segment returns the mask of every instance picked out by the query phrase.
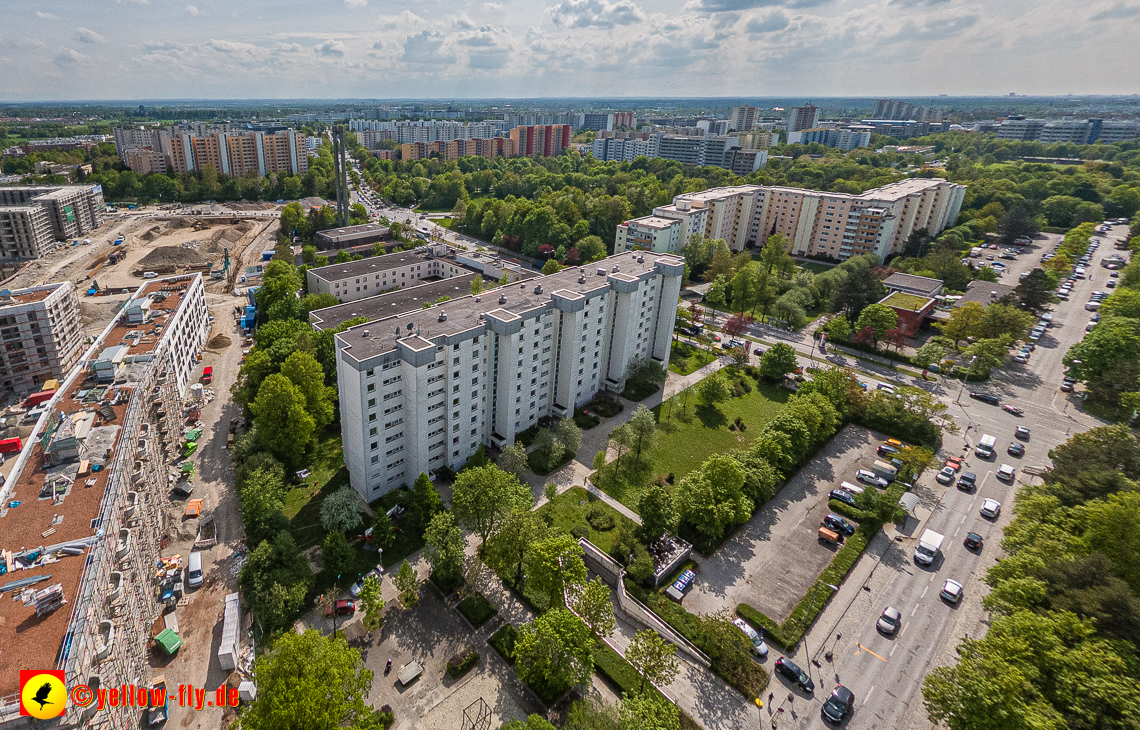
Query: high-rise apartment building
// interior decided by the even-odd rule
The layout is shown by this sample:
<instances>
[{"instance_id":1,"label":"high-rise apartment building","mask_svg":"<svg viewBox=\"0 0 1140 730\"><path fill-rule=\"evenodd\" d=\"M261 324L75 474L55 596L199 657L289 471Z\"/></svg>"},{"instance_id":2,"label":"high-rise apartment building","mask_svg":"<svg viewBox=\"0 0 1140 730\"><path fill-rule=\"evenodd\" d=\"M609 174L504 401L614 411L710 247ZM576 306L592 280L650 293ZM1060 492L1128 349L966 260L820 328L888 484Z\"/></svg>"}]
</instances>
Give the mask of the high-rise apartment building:
<instances>
[{"instance_id":1,"label":"high-rise apartment building","mask_svg":"<svg viewBox=\"0 0 1140 730\"><path fill-rule=\"evenodd\" d=\"M684 245L685 222L679 219L656 216L646 216L621 223L617 227L614 250L615 254L631 250L635 248L657 254L678 252Z\"/></svg>"},{"instance_id":2,"label":"high-rise apartment building","mask_svg":"<svg viewBox=\"0 0 1140 730\"><path fill-rule=\"evenodd\" d=\"M42 410L0 490L0 533L5 541L7 583L17 579L27 583L5 594L0 612L0 722L19 722L19 670L32 666L64 671L65 684L107 688L144 682L151 673L148 638L163 612L155 569L161 552L170 490L168 465L179 449L184 403L209 327L202 276L197 274L150 281L140 286L63 380L53 397L36 407ZM58 727L136 728L145 723L147 708L120 703L100 709L68 703Z\"/></svg>"},{"instance_id":3,"label":"high-rise apartment building","mask_svg":"<svg viewBox=\"0 0 1140 730\"><path fill-rule=\"evenodd\" d=\"M123 162L137 172L164 172L168 170L183 173L200 170L208 164L223 174L238 176L254 173L263 176L269 172L303 174L309 170L305 136L292 129L254 129L232 124L191 124L158 129L118 128L114 130L117 150Z\"/></svg>"},{"instance_id":4,"label":"high-rise apartment building","mask_svg":"<svg viewBox=\"0 0 1140 730\"><path fill-rule=\"evenodd\" d=\"M522 126L511 129L510 134L510 140L514 146L517 156L522 157L540 156L545 157L558 156L569 147L571 134L570 126L561 124L542 126Z\"/></svg>"},{"instance_id":5,"label":"high-rise apartment building","mask_svg":"<svg viewBox=\"0 0 1140 730\"><path fill-rule=\"evenodd\" d=\"M444 466L457 469L482 444L502 447L513 443L516 435L547 415L567 417L602 390L621 392L631 363L642 358L667 368L684 262L679 257L638 253L618 254L585 267L569 267L557 273L455 299L425 310L412 304L388 317L351 328L335 336L344 454L352 485L367 501Z\"/></svg>"},{"instance_id":6,"label":"high-rise apartment building","mask_svg":"<svg viewBox=\"0 0 1140 730\"><path fill-rule=\"evenodd\" d=\"M592 153L595 159L606 161L620 161L631 162L639 156L644 156L652 159L660 156L660 149L661 135L655 134L649 134L646 139L634 138L619 139L615 138L601 138L595 139L592 145Z\"/></svg>"},{"instance_id":7,"label":"high-rise apartment building","mask_svg":"<svg viewBox=\"0 0 1140 730\"><path fill-rule=\"evenodd\" d=\"M466 156L480 156L488 158L517 156L515 144L511 139L500 137L483 139L454 140L450 142L414 142L401 145L401 159L408 160L426 159L435 153L445 160L451 160Z\"/></svg>"},{"instance_id":8,"label":"high-rise apartment building","mask_svg":"<svg viewBox=\"0 0 1140 730\"><path fill-rule=\"evenodd\" d=\"M819 124L820 109L810 103L805 105L796 107L789 107L787 111L786 130L789 133L809 129L817 128Z\"/></svg>"},{"instance_id":9,"label":"high-rise apartment building","mask_svg":"<svg viewBox=\"0 0 1140 730\"><path fill-rule=\"evenodd\" d=\"M1058 143L1091 144L1097 142L1109 143L1140 138L1140 123L1132 121L1111 121L1093 118L1081 120L1069 119L1052 120L1012 117L993 127L998 139L1025 141L1038 141L1044 143Z\"/></svg>"},{"instance_id":10,"label":"high-rise apartment building","mask_svg":"<svg viewBox=\"0 0 1140 730\"><path fill-rule=\"evenodd\" d=\"M740 132L751 131L760 115L761 110L757 107L745 105L733 108L730 118L730 128L735 131Z\"/></svg>"},{"instance_id":11,"label":"high-rise apartment building","mask_svg":"<svg viewBox=\"0 0 1140 730\"><path fill-rule=\"evenodd\" d=\"M941 121L942 115L940 111L934 108L919 106L905 102L887 99L878 99L872 113L873 118L881 120L896 120Z\"/></svg>"},{"instance_id":12,"label":"high-rise apartment building","mask_svg":"<svg viewBox=\"0 0 1140 730\"><path fill-rule=\"evenodd\" d=\"M23 260L42 256L58 242L75 239L87 235L102 223L105 207L101 186L82 185L64 186L22 186L0 187L0 259L8 261Z\"/></svg>"},{"instance_id":13,"label":"high-rise apartment building","mask_svg":"<svg viewBox=\"0 0 1140 730\"><path fill-rule=\"evenodd\" d=\"M654 217L683 219L689 227L680 240L683 247L695 222L703 224L701 232L706 238L723 239L732 250L764 246L770 235L781 232L789 242L789 251L797 255L818 255L840 260L871 252L882 261L888 254L899 252L912 232L924 228L934 235L954 224L964 199L965 187L939 178L910 178L856 195L778 186L747 185L717 188L675 196L673 205L654 208ZM644 219L636 219L618 226L619 236L622 228ZM693 211L704 211L703 218L697 218Z\"/></svg>"},{"instance_id":14,"label":"high-rise apartment building","mask_svg":"<svg viewBox=\"0 0 1140 730\"><path fill-rule=\"evenodd\" d=\"M826 146L848 151L856 148L869 146L874 128L866 125L850 125L842 128L808 129L797 132L789 132L788 137L789 144L800 143L800 144L819 143Z\"/></svg>"},{"instance_id":15,"label":"high-rise apartment building","mask_svg":"<svg viewBox=\"0 0 1140 730\"><path fill-rule=\"evenodd\" d=\"M16 290L0 289L0 391L23 396L36 390L45 380L61 377L69 371L80 355L83 341L76 290L70 281Z\"/></svg>"}]
</instances>

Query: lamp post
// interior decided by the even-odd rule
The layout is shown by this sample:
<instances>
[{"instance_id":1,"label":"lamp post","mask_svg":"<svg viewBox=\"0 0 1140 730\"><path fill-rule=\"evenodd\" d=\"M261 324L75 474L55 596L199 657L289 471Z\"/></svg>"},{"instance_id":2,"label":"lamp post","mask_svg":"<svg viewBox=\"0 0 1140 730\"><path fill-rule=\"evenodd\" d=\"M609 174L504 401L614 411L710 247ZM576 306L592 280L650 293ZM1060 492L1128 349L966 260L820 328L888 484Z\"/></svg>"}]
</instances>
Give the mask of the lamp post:
<instances>
[{"instance_id":1,"label":"lamp post","mask_svg":"<svg viewBox=\"0 0 1140 730\"><path fill-rule=\"evenodd\" d=\"M959 394L955 402L960 405L960 398L964 389L964 387L968 379L969 374L977 359L977 356L973 356L969 364L962 383Z\"/></svg>"},{"instance_id":2,"label":"lamp post","mask_svg":"<svg viewBox=\"0 0 1140 730\"><path fill-rule=\"evenodd\" d=\"M813 589L811 598L805 620L810 622L815 599L818 588L822 585L829 587L834 591L838 591L839 587L831 584L823 583L817 581ZM808 656L809 662L812 661L810 651L808 648L806 638L808 626L805 626L804 642L805 652Z\"/></svg>"}]
</instances>

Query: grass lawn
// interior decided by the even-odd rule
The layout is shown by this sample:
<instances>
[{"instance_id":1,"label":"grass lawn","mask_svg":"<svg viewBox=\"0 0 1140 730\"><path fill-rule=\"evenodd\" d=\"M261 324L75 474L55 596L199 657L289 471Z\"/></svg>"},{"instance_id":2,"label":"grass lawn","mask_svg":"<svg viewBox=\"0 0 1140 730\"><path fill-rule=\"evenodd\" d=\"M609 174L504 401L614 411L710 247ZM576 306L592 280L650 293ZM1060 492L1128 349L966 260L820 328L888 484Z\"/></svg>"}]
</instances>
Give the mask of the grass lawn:
<instances>
[{"instance_id":1,"label":"grass lawn","mask_svg":"<svg viewBox=\"0 0 1140 730\"><path fill-rule=\"evenodd\" d=\"M459 602L457 608L475 628L479 628L494 616L497 611L493 605L480 593L476 592Z\"/></svg>"},{"instance_id":2,"label":"grass lawn","mask_svg":"<svg viewBox=\"0 0 1140 730\"><path fill-rule=\"evenodd\" d=\"M714 355L702 349L685 342L674 341L671 346L671 350L669 370L682 376L687 375L715 360Z\"/></svg>"},{"instance_id":3,"label":"grass lawn","mask_svg":"<svg viewBox=\"0 0 1140 730\"><path fill-rule=\"evenodd\" d=\"M643 454L640 465L635 464L633 455L623 455L615 480L613 463L609 464L601 477L599 487L632 509L636 510L641 490L659 475L673 475L674 483L699 466L711 455L746 447L759 433L764 425L778 414L791 393L784 388L750 380L753 390L741 397L735 397L714 407L699 404L695 393L689 394L686 405L684 395L680 393L654 409L659 421L658 443L648 455ZM728 429L739 416L747 428L743 431Z\"/></svg>"},{"instance_id":4,"label":"grass lawn","mask_svg":"<svg viewBox=\"0 0 1140 730\"><path fill-rule=\"evenodd\" d=\"M796 261L797 265L801 268L810 271L814 274L820 274L831 270L835 268L835 265L831 265L820 262L812 262Z\"/></svg>"},{"instance_id":5,"label":"grass lawn","mask_svg":"<svg viewBox=\"0 0 1140 730\"><path fill-rule=\"evenodd\" d=\"M618 524L625 521L632 528L637 527L632 521L589 493L583 487L573 487L539 509L539 513L548 521L555 530L569 534L574 534L574 527L578 526L580 531L589 530L589 534L585 536L601 550L608 552L612 545L612 538ZM613 518L614 528L603 530L595 529L587 520L587 512L595 505Z\"/></svg>"},{"instance_id":6,"label":"grass lawn","mask_svg":"<svg viewBox=\"0 0 1140 730\"><path fill-rule=\"evenodd\" d=\"M323 542L326 532L320 521L320 505L324 497L349 484L348 472L344 465L339 429L327 431L312 450L310 457L306 461L306 467L313 472L304 482L286 493L284 503L284 514L290 521L290 531L301 550Z\"/></svg>"}]
</instances>

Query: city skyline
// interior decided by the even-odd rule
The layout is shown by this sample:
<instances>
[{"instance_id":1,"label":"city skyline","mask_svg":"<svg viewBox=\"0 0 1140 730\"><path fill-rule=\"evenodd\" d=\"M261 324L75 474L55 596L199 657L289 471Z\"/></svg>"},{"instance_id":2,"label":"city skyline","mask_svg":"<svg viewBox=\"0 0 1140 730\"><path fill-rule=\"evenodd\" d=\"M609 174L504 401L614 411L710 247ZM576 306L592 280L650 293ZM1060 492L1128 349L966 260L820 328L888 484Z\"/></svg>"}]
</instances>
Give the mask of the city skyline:
<instances>
[{"instance_id":1,"label":"city skyline","mask_svg":"<svg viewBox=\"0 0 1140 730\"><path fill-rule=\"evenodd\" d=\"M381 0L341 0L320 6L253 1L237 9L215 1L120 0L95 7L72 0L36 3L20 2L7 9L1 61L10 71L0 82L0 97L8 101L145 98L528 98L561 96L647 97L666 89L672 94L870 96L1121 94L1136 93L1133 69L1140 64L1140 48L1131 42L1140 26L1140 4L1106 0L1075 10L1059 1L1032 4L1012 2L983 6L957 0L884 0L868 3L840 0L565 0L536 4L507 0L470 6L450 0L430 0L413 8Z\"/></svg>"}]
</instances>

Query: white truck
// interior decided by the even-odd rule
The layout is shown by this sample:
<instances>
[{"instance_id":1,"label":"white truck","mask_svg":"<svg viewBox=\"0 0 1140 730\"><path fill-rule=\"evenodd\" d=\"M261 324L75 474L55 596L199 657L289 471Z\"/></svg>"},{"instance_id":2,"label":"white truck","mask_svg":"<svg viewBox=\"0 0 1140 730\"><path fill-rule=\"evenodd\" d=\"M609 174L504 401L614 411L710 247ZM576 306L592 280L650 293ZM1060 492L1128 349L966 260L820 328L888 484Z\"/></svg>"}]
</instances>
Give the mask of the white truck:
<instances>
[{"instance_id":1,"label":"white truck","mask_svg":"<svg viewBox=\"0 0 1140 730\"><path fill-rule=\"evenodd\" d=\"M979 441L975 449L976 456L987 459L993 457L996 444L996 437L986 434L984 434Z\"/></svg>"},{"instance_id":2,"label":"white truck","mask_svg":"<svg viewBox=\"0 0 1140 730\"><path fill-rule=\"evenodd\" d=\"M943 535L927 528L920 538L914 552L914 562L924 565L931 565L937 557L944 539Z\"/></svg>"},{"instance_id":3,"label":"white truck","mask_svg":"<svg viewBox=\"0 0 1140 730\"><path fill-rule=\"evenodd\" d=\"M970 249L969 257L973 258L977 258L981 256L983 249L980 247L974 247Z\"/></svg>"}]
</instances>

